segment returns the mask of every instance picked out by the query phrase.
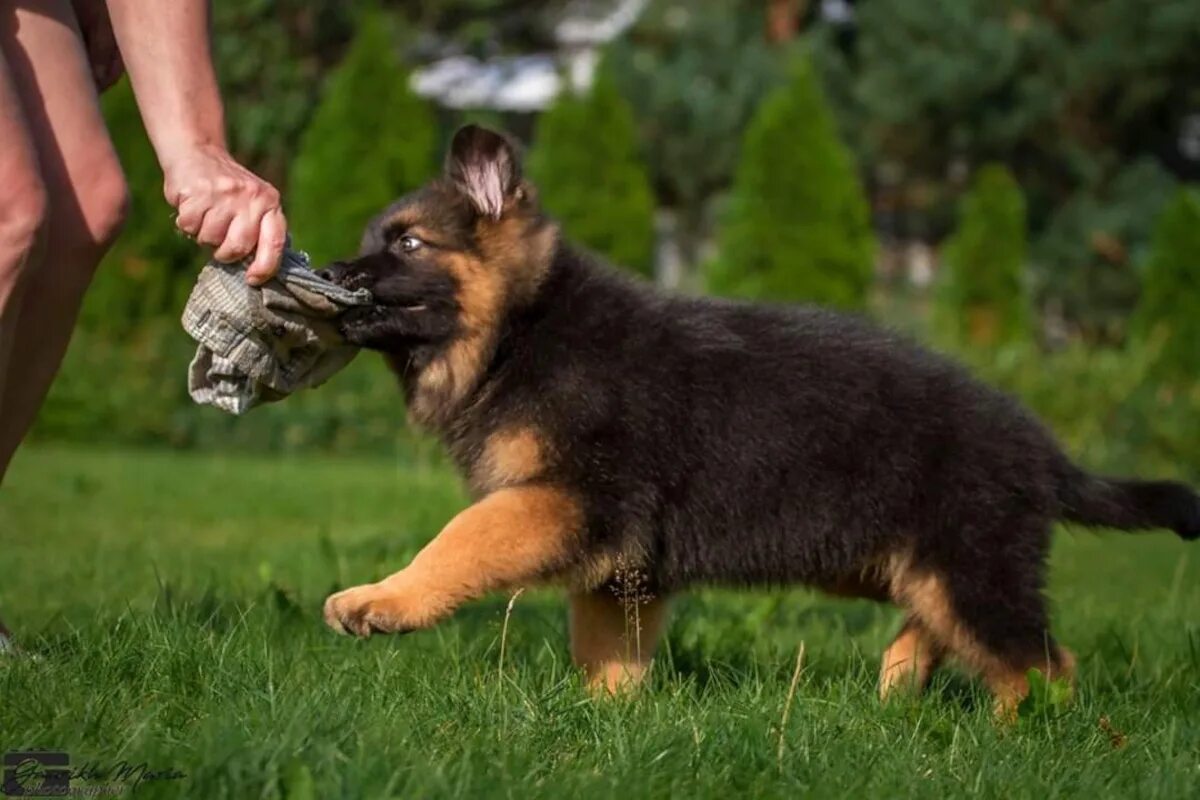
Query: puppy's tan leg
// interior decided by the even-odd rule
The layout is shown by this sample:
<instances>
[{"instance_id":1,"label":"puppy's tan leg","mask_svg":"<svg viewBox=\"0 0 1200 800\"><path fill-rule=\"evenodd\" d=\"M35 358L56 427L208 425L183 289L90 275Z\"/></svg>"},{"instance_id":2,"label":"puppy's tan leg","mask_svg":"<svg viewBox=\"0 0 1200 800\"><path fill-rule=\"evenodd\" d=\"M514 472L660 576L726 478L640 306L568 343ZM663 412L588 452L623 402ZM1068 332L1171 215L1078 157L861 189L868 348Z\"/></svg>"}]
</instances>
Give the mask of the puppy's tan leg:
<instances>
[{"instance_id":1,"label":"puppy's tan leg","mask_svg":"<svg viewBox=\"0 0 1200 800\"><path fill-rule=\"evenodd\" d=\"M562 490L545 486L525 486L498 490L460 513L414 559L408 567L379 582L352 588L333 595L325 603L324 616L328 625L338 631L367 637L371 632L403 632L428 627L452 613L460 605L485 593L549 577L567 565L582 527L582 515L578 504Z\"/></svg>"},{"instance_id":2,"label":"puppy's tan leg","mask_svg":"<svg viewBox=\"0 0 1200 800\"><path fill-rule=\"evenodd\" d=\"M945 575L936 571L915 567L903 555L891 563L892 589L899 600L948 653L981 676L994 697L994 712L1000 720L1014 720L1017 708L1029 691L1027 671L1036 667L1050 680L1064 679L1073 680L1074 658L1069 652L1055 644L1047 631L1031 628L1027 639L1000 647L988 644L979 632L981 626L963 617L954 602L953 590Z\"/></svg>"},{"instance_id":3,"label":"puppy's tan leg","mask_svg":"<svg viewBox=\"0 0 1200 800\"><path fill-rule=\"evenodd\" d=\"M910 617L883 655L881 667L879 688L880 698L885 701L895 691L919 692L925 688L934 670L943 657L943 649L917 619Z\"/></svg>"},{"instance_id":4,"label":"puppy's tan leg","mask_svg":"<svg viewBox=\"0 0 1200 800\"><path fill-rule=\"evenodd\" d=\"M618 598L605 588L588 592L572 594L570 598L570 628L572 657L576 665L584 670L589 688L614 694L640 683L650 667L656 647L668 618L668 601L664 598L642 600Z\"/></svg>"},{"instance_id":5,"label":"puppy's tan leg","mask_svg":"<svg viewBox=\"0 0 1200 800\"><path fill-rule=\"evenodd\" d=\"M1014 722L1020 704L1029 693L1027 673L1031 669L1039 669L1048 681L1065 680L1073 689L1075 677L1075 659L1070 650L1056 645L1053 654L1014 663L1000 663L984 674L984 680L994 698L994 712L998 719L1007 722Z\"/></svg>"}]
</instances>

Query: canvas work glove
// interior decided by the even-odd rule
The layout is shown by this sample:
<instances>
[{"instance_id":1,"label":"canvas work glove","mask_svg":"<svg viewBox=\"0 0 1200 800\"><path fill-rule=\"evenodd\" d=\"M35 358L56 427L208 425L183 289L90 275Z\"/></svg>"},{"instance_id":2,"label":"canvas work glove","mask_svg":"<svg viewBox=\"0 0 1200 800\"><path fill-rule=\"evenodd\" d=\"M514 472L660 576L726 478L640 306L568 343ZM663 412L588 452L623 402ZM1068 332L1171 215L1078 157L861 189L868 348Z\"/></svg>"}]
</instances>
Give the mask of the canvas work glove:
<instances>
[{"instance_id":1,"label":"canvas work glove","mask_svg":"<svg viewBox=\"0 0 1200 800\"><path fill-rule=\"evenodd\" d=\"M301 389L318 386L344 367L356 356L358 350L343 343L334 319L345 310L373 302L369 289L351 291L316 276L309 268L308 254L292 249L289 241L276 276L259 288L245 283L245 264L209 263L202 269L183 312L182 327L200 344L188 370L188 389L193 401L239 415L261 403L277 401Z\"/></svg>"}]
</instances>

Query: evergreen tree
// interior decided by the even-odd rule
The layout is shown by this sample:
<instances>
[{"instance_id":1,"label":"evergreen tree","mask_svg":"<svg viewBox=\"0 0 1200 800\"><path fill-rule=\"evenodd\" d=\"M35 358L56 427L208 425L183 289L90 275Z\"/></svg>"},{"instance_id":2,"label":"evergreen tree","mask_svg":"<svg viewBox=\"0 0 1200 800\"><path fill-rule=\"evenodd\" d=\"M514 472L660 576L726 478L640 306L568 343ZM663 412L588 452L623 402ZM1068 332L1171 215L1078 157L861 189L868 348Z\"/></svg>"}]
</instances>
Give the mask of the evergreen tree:
<instances>
[{"instance_id":1,"label":"evergreen tree","mask_svg":"<svg viewBox=\"0 0 1200 800\"><path fill-rule=\"evenodd\" d=\"M1155 227L1150 254L1144 268L1142 294L1133 321L1134 338L1142 341L1153 340L1160 346L1155 369L1163 377L1195 380L1200 373L1200 274L1197 270L1197 256L1200 252L1200 197L1195 190L1183 189L1178 192L1162 213Z\"/></svg>"},{"instance_id":2,"label":"evergreen tree","mask_svg":"<svg viewBox=\"0 0 1200 800\"><path fill-rule=\"evenodd\" d=\"M721 231L719 260L710 267L709 288L716 293L784 300L803 300L846 308L863 308L873 273L874 240L869 221L868 206L849 151L838 138L828 106L807 59L798 61L788 82L770 94L758 109L746 132L727 217Z\"/></svg>"},{"instance_id":3,"label":"evergreen tree","mask_svg":"<svg viewBox=\"0 0 1200 800\"><path fill-rule=\"evenodd\" d=\"M611 45L608 62L619 91L632 104L641 147L657 197L675 214L678 246L688 269L699 267L701 247L710 234L712 199L727 190L738 165L741 136L763 97L786 76L784 47L770 45L764 38L764 4L759 0L731 0L703 3L686 0L651 0L633 27Z\"/></svg>"},{"instance_id":4,"label":"evergreen tree","mask_svg":"<svg viewBox=\"0 0 1200 800\"><path fill-rule=\"evenodd\" d=\"M1024 278L1027 262L1026 207L1019 185L1006 166L991 163L978 171L969 191L960 204L957 230L943 248L943 264L935 311L940 330L955 341L985 347L1023 340L1029 335L1030 318L1028 297Z\"/></svg>"},{"instance_id":5,"label":"evergreen tree","mask_svg":"<svg viewBox=\"0 0 1200 800\"><path fill-rule=\"evenodd\" d=\"M631 109L618 92L607 70L601 69L586 95L565 91L539 119L528 164L529 175L537 185L544 208L560 221L567 237L599 253L615 263L652 276L654 244L654 199L647 172L637 154L636 132Z\"/></svg>"},{"instance_id":6,"label":"evergreen tree","mask_svg":"<svg viewBox=\"0 0 1200 800\"><path fill-rule=\"evenodd\" d=\"M212 2L212 54L220 82L229 148L239 162L283 190L298 141L310 118L320 94L321 78L340 61L354 32L355 4L337 0L253 0L249 2Z\"/></svg>"},{"instance_id":7,"label":"evergreen tree","mask_svg":"<svg viewBox=\"0 0 1200 800\"><path fill-rule=\"evenodd\" d=\"M1183 146L1200 62L1200 4L1193 0L1094 0L1088 3L976 0L873 0L854 4L853 22L839 27L838 47L819 50L821 72L842 77L837 95L844 130L852 130L864 165L888 170L888 179L918 190L905 193L903 227L941 233L953 218L953 188L946 184L955 162L1011 164L1030 207L1031 264L1041 302L1059 307L1070 326L1091 341L1121 342L1138 289L1135 266L1150 237L1157 197L1170 196L1173 173L1194 181L1200 174Z\"/></svg>"},{"instance_id":8,"label":"evergreen tree","mask_svg":"<svg viewBox=\"0 0 1200 800\"><path fill-rule=\"evenodd\" d=\"M436 129L432 111L408 87L408 73L398 63L390 19L378 12L364 14L353 42L343 62L328 77L320 104L303 136L297 158L293 164L286 209L295 244L309 252L316 265L355 254L364 228L371 217L393 200L423 183L433 172Z\"/></svg>"}]
</instances>

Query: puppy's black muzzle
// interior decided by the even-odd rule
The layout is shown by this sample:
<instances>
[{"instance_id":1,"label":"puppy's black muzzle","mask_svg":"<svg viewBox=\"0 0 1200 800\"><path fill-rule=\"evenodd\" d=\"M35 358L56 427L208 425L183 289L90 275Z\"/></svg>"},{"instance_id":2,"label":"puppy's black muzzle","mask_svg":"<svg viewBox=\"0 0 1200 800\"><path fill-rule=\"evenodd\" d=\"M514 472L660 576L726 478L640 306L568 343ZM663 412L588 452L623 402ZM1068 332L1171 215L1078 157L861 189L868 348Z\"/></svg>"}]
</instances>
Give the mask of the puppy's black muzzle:
<instances>
[{"instance_id":1,"label":"puppy's black muzzle","mask_svg":"<svg viewBox=\"0 0 1200 800\"><path fill-rule=\"evenodd\" d=\"M345 261L336 261L321 269L315 271L316 276L332 283L340 283L339 279L339 275L345 272L348 265Z\"/></svg>"},{"instance_id":2,"label":"puppy's black muzzle","mask_svg":"<svg viewBox=\"0 0 1200 800\"><path fill-rule=\"evenodd\" d=\"M318 277L350 290L354 290L362 288L371 288L374 281L369 271L356 267L355 262L337 261L315 272Z\"/></svg>"}]
</instances>

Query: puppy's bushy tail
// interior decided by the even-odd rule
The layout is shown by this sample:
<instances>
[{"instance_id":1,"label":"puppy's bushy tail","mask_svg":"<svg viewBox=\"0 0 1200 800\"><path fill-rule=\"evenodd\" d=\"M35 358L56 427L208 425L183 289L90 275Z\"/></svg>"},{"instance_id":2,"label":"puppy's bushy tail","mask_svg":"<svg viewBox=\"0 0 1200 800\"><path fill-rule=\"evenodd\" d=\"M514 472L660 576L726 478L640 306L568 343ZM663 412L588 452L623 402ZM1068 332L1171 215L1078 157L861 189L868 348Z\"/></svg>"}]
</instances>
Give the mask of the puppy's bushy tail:
<instances>
[{"instance_id":1,"label":"puppy's bushy tail","mask_svg":"<svg viewBox=\"0 0 1200 800\"><path fill-rule=\"evenodd\" d=\"M1174 481L1145 481L1107 478L1090 474L1072 466L1060 477L1059 492L1062 519L1085 525L1130 530L1169 529L1185 540L1200 539L1200 496L1187 485Z\"/></svg>"}]
</instances>

